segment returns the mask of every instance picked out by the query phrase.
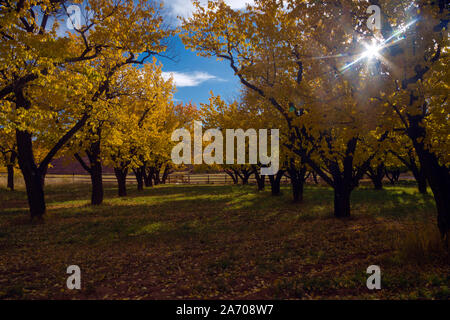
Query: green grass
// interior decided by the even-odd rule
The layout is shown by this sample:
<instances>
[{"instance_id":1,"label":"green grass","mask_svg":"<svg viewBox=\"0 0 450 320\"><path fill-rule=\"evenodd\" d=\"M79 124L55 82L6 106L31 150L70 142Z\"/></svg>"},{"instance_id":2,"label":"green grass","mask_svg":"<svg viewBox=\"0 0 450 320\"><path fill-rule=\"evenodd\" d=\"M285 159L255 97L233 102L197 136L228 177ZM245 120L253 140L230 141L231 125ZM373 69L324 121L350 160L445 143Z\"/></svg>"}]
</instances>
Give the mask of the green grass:
<instances>
[{"instance_id":1,"label":"green grass","mask_svg":"<svg viewBox=\"0 0 450 320\"><path fill-rule=\"evenodd\" d=\"M117 198L115 186L106 185L104 204L95 208L89 205L89 185L46 186L48 210L44 224L30 224L27 212L27 204L24 190L10 192L0 188L0 298L8 299L75 298L102 299L166 299L189 298L263 299L267 298L334 299L406 299L448 299L450 278L447 256L437 249L433 232L428 231L415 238L418 230L435 228L435 209L432 197L420 195L414 185L403 184L377 192L366 187L354 191L352 198L352 218L337 221L332 215L333 191L324 187L310 186L306 187L304 204L292 204L289 188L284 187L282 196L272 197L268 191L257 193L254 186L160 186L140 192L130 189L128 198ZM70 291L65 288L67 265L78 264L82 272L82 291ZM367 289L365 269L372 264L380 265L382 272L382 290L374 292Z\"/></svg>"}]
</instances>

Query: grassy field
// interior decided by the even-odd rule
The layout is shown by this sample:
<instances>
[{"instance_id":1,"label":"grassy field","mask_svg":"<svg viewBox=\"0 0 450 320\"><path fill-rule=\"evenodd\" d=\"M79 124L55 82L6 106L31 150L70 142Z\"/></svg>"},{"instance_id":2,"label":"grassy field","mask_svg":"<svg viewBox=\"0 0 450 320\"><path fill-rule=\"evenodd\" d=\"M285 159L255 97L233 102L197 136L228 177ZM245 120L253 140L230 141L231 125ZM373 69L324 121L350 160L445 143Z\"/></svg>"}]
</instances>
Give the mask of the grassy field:
<instances>
[{"instance_id":1,"label":"grassy field","mask_svg":"<svg viewBox=\"0 0 450 320\"><path fill-rule=\"evenodd\" d=\"M325 187L307 186L304 204L291 204L289 188L283 188L283 196L271 197L269 192L256 193L255 186L160 186L140 192L131 189L128 198L116 198L115 186L107 186L105 204L94 208L89 206L89 187L85 185L47 186L48 213L44 224L30 224L24 190L12 192L0 188L0 298L7 299L175 299L179 298L273 299L450 299L450 272L448 254L441 245L436 226L433 197L419 195L413 183L379 190L359 189L354 192L352 200L352 218L339 221L332 217L333 191ZM366 286L366 268L371 265L380 265L382 272L382 290L369 291ZM66 267L73 264L81 267L82 291L66 289Z\"/></svg>"}]
</instances>

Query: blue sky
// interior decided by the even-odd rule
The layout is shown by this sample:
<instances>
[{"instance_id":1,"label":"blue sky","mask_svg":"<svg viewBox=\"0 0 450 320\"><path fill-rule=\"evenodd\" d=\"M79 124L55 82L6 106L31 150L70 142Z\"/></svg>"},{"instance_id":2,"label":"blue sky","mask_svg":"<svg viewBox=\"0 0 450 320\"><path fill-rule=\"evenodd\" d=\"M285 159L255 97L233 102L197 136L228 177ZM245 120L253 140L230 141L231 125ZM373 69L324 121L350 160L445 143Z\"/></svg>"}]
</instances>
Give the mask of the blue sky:
<instances>
[{"instance_id":1,"label":"blue sky","mask_svg":"<svg viewBox=\"0 0 450 320\"><path fill-rule=\"evenodd\" d=\"M190 101L197 104L202 102L207 103L210 96L211 89L215 94L220 94L226 101L234 99L239 95L240 85L239 81L226 61L218 61L214 58L205 58L197 56L196 53L185 49L183 44L177 36L174 40L174 46L173 51L176 55L176 60L160 59L163 66L163 71L167 77L170 73L173 76L177 89L175 96L176 101L180 101L186 103ZM193 8L191 0L164 0L165 5L169 18L170 16L176 24L177 16L188 17L192 12ZM225 0L233 9L240 9L244 8L246 3L253 3L253 0ZM204 4L207 0L200 0Z\"/></svg>"},{"instance_id":2,"label":"blue sky","mask_svg":"<svg viewBox=\"0 0 450 320\"><path fill-rule=\"evenodd\" d=\"M182 102L186 103L190 101L199 105L200 102L207 103L209 98L211 89L216 94L220 94L226 101L233 99L239 94L240 86L239 81L227 62L223 61L218 61L214 58L210 58L198 57L195 52L185 49L183 44L177 36L172 43L176 44L172 50L176 55L176 58L172 61L168 59L161 58L160 61L163 65L164 76L172 75L176 85L177 89L174 97L176 102Z\"/></svg>"},{"instance_id":3,"label":"blue sky","mask_svg":"<svg viewBox=\"0 0 450 320\"><path fill-rule=\"evenodd\" d=\"M174 96L175 102L181 102L185 103L192 102L198 105L201 103L207 103L210 96L211 91L222 96L227 101L234 100L239 94L241 86L238 79L226 61L217 61L216 58L206 58L200 57L194 52L185 48L180 38L177 36L172 39L172 46L169 55L175 55L175 59L159 58L159 62L163 65L163 75L166 77L172 76L176 85L177 89ZM192 0L158 0L164 3L164 15L167 19L166 23L171 24L175 27L180 25L180 21L177 17L188 17L192 14L193 10ZM234 9L243 9L247 3L253 4L253 0L224 0ZM71 20L61 23L60 33L63 34L68 30L66 26L71 25ZM202 5L206 4L207 0L199 0ZM69 11L69 15L74 14L74 11ZM71 19L75 22L75 14ZM77 6L73 6L75 10Z\"/></svg>"}]
</instances>

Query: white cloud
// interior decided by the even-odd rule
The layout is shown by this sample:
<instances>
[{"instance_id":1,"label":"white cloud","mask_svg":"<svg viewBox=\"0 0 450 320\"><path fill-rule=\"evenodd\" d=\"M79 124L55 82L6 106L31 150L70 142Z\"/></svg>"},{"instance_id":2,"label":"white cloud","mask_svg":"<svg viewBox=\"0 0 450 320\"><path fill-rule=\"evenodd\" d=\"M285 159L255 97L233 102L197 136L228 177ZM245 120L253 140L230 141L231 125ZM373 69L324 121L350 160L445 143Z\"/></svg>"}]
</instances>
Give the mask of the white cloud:
<instances>
[{"instance_id":1,"label":"white cloud","mask_svg":"<svg viewBox=\"0 0 450 320\"><path fill-rule=\"evenodd\" d=\"M221 81L221 79L215 76L205 72L198 72L200 71L189 73L185 73L174 71L169 72L163 72L162 75L164 79L168 79L172 75L174 82L177 87L194 87L199 85L207 81L212 80L216 80Z\"/></svg>"},{"instance_id":2,"label":"white cloud","mask_svg":"<svg viewBox=\"0 0 450 320\"><path fill-rule=\"evenodd\" d=\"M193 12L194 8L191 0L165 0L164 2L174 16L178 16L187 17ZM245 8L246 4L254 4L254 0L226 0L224 1L234 9L241 9ZM203 5L207 3L207 0L202 0L199 2Z\"/></svg>"}]
</instances>

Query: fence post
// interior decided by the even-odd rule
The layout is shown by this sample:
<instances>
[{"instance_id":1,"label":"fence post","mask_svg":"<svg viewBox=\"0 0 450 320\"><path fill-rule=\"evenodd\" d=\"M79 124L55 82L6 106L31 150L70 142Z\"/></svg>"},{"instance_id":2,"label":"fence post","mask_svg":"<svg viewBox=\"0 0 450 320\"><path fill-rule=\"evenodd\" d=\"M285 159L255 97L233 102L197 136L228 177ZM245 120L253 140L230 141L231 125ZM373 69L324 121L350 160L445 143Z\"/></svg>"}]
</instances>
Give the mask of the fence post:
<instances>
[{"instance_id":1,"label":"fence post","mask_svg":"<svg viewBox=\"0 0 450 320\"><path fill-rule=\"evenodd\" d=\"M207 175L208 181L207 179L207 184L210 184L210 181L209 174Z\"/></svg>"}]
</instances>

